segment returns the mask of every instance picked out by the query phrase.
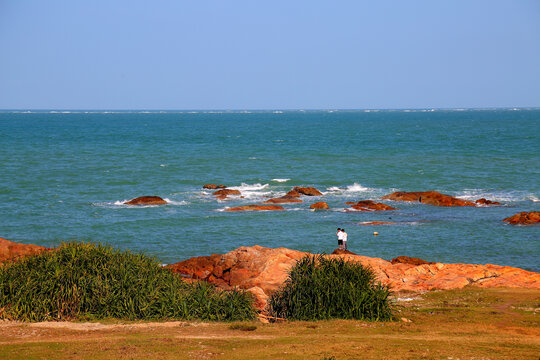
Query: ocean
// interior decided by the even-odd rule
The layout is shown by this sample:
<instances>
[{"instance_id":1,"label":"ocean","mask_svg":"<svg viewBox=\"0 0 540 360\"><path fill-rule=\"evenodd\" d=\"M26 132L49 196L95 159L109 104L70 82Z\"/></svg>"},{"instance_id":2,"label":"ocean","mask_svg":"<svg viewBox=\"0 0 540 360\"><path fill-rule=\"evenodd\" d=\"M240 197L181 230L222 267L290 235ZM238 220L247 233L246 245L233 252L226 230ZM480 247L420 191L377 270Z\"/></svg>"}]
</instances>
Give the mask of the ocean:
<instances>
[{"instance_id":1,"label":"ocean","mask_svg":"<svg viewBox=\"0 0 540 360\"><path fill-rule=\"evenodd\" d=\"M13 241L56 247L64 241L95 241L155 256L161 263L174 263L191 257L227 252L241 246L285 247L304 251L330 253L337 247L336 228L343 227L349 235L349 250L362 255L387 259L403 255L439 262L510 265L540 272L540 227L513 226L504 224L501 220L522 211L540 211L540 109L439 110L293 111L115 111L0 111L0 236ZM422 191L433 190L468 200L483 198L501 202L503 206L446 208L414 203L381 201L399 209L391 212L345 212L346 201L375 200L394 191ZM224 212L227 207L259 203L270 197L280 196L295 186L312 186L324 193L321 197L302 197L305 203L284 204L286 212ZM243 196L218 201L202 186L209 183L222 184L241 190ZM155 195L167 199L168 205L135 207L123 205L123 201L145 195ZM308 205L325 200L332 208L327 211L311 211ZM364 226L361 222L392 221L395 225Z\"/></svg>"}]
</instances>

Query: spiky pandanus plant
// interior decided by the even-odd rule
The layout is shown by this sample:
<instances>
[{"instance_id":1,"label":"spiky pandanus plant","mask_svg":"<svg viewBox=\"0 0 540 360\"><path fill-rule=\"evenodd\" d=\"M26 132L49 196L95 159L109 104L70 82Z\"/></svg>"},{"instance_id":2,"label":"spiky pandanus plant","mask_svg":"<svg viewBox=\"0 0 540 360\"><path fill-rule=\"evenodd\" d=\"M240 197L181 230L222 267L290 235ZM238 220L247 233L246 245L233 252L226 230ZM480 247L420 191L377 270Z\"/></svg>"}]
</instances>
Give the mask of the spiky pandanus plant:
<instances>
[{"instance_id":1,"label":"spiky pandanus plant","mask_svg":"<svg viewBox=\"0 0 540 360\"><path fill-rule=\"evenodd\" d=\"M322 255L305 256L291 269L288 277L283 287L270 297L268 311L272 316L294 320L316 320L337 318L344 319L355 319L379 321L392 320L392 304L389 298L390 292L389 287L377 282L373 270L358 263L345 261L341 258L329 258Z\"/></svg>"},{"instance_id":2,"label":"spiky pandanus plant","mask_svg":"<svg viewBox=\"0 0 540 360\"><path fill-rule=\"evenodd\" d=\"M66 243L54 251L27 258L0 266L0 318L29 321L114 318L134 320L143 319L192 319L230 321L252 319L256 315L251 295L241 291L220 291L213 286L205 283L187 284L177 275L162 267L156 259L142 254L118 250L108 246L92 243Z\"/></svg>"}]
</instances>

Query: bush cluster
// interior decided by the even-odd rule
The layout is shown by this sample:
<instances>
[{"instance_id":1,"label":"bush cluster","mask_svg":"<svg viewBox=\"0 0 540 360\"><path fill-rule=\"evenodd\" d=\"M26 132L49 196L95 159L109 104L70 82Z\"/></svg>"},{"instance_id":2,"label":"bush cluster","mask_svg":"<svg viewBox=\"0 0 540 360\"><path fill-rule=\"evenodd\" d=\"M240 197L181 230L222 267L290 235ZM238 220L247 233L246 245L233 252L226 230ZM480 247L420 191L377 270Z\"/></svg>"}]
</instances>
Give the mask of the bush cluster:
<instances>
[{"instance_id":1,"label":"bush cluster","mask_svg":"<svg viewBox=\"0 0 540 360\"><path fill-rule=\"evenodd\" d=\"M256 315L251 295L242 291L222 291L206 283L187 284L179 276L164 268L155 259L142 254L118 250L111 247L92 243L66 243L55 250L0 266L0 318L29 321L115 318L131 320L162 319L190 319L232 321L252 319Z\"/></svg>"},{"instance_id":2,"label":"bush cluster","mask_svg":"<svg viewBox=\"0 0 540 360\"><path fill-rule=\"evenodd\" d=\"M341 258L330 258L319 255L303 257L290 271L289 275L283 287L274 294L269 301L269 312L272 316L294 320L317 320L337 318L382 321L393 319L392 305L389 299L390 292L388 287L377 282L372 270L357 263L345 261Z\"/></svg>"}]
</instances>

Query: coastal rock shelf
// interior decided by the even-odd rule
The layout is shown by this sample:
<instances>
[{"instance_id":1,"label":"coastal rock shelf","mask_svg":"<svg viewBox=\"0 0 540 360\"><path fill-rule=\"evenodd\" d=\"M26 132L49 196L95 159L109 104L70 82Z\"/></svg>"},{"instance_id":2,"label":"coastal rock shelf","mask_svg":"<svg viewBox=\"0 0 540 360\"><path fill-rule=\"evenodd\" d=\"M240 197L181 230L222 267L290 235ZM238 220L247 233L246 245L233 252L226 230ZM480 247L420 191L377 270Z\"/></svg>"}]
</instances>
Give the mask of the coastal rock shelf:
<instances>
[{"instance_id":1,"label":"coastal rock shelf","mask_svg":"<svg viewBox=\"0 0 540 360\"><path fill-rule=\"evenodd\" d=\"M42 246L22 244L10 241L6 239L0 237L0 263L17 259L26 256L31 256L39 254L44 251L52 250Z\"/></svg>"},{"instance_id":2,"label":"coastal rock shelf","mask_svg":"<svg viewBox=\"0 0 540 360\"><path fill-rule=\"evenodd\" d=\"M401 191L392 193L381 198L389 200L398 201L417 202L431 205L452 207L455 206L477 206L474 202L469 201L460 199L434 191L416 192L407 192Z\"/></svg>"},{"instance_id":3,"label":"coastal rock shelf","mask_svg":"<svg viewBox=\"0 0 540 360\"><path fill-rule=\"evenodd\" d=\"M516 287L540 289L540 274L508 266L463 264L426 263L421 265L418 260L401 262L396 260L394 264L382 259L350 254L325 256L339 256L348 261L358 262L373 269L380 282L390 285L393 291L424 291L436 289L457 289L470 285L482 287ZM269 296L283 284L287 277L287 272L297 261L310 253L283 248L276 249L257 246L241 247L223 255L214 254L210 256L193 258L167 266L173 271L179 273L188 278L204 280L224 288L240 287L253 293L257 298L258 306L263 307Z\"/></svg>"}]
</instances>

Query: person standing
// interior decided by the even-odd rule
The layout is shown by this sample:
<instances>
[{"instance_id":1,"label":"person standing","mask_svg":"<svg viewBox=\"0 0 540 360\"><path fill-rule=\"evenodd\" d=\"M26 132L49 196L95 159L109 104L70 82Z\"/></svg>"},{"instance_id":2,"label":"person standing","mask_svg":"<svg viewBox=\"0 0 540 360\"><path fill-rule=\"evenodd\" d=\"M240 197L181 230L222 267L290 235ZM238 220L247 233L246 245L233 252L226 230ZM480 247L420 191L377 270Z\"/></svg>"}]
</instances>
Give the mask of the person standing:
<instances>
[{"instance_id":1,"label":"person standing","mask_svg":"<svg viewBox=\"0 0 540 360\"><path fill-rule=\"evenodd\" d=\"M341 229L342 239L343 249L346 250L347 250L347 245L348 235L345 230L346 229Z\"/></svg>"},{"instance_id":2,"label":"person standing","mask_svg":"<svg viewBox=\"0 0 540 360\"><path fill-rule=\"evenodd\" d=\"M343 249L343 233L341 228L337 228L337 232L336 233L338 241L338 247L339 249Z\"/></svg>"}]
</instances>

